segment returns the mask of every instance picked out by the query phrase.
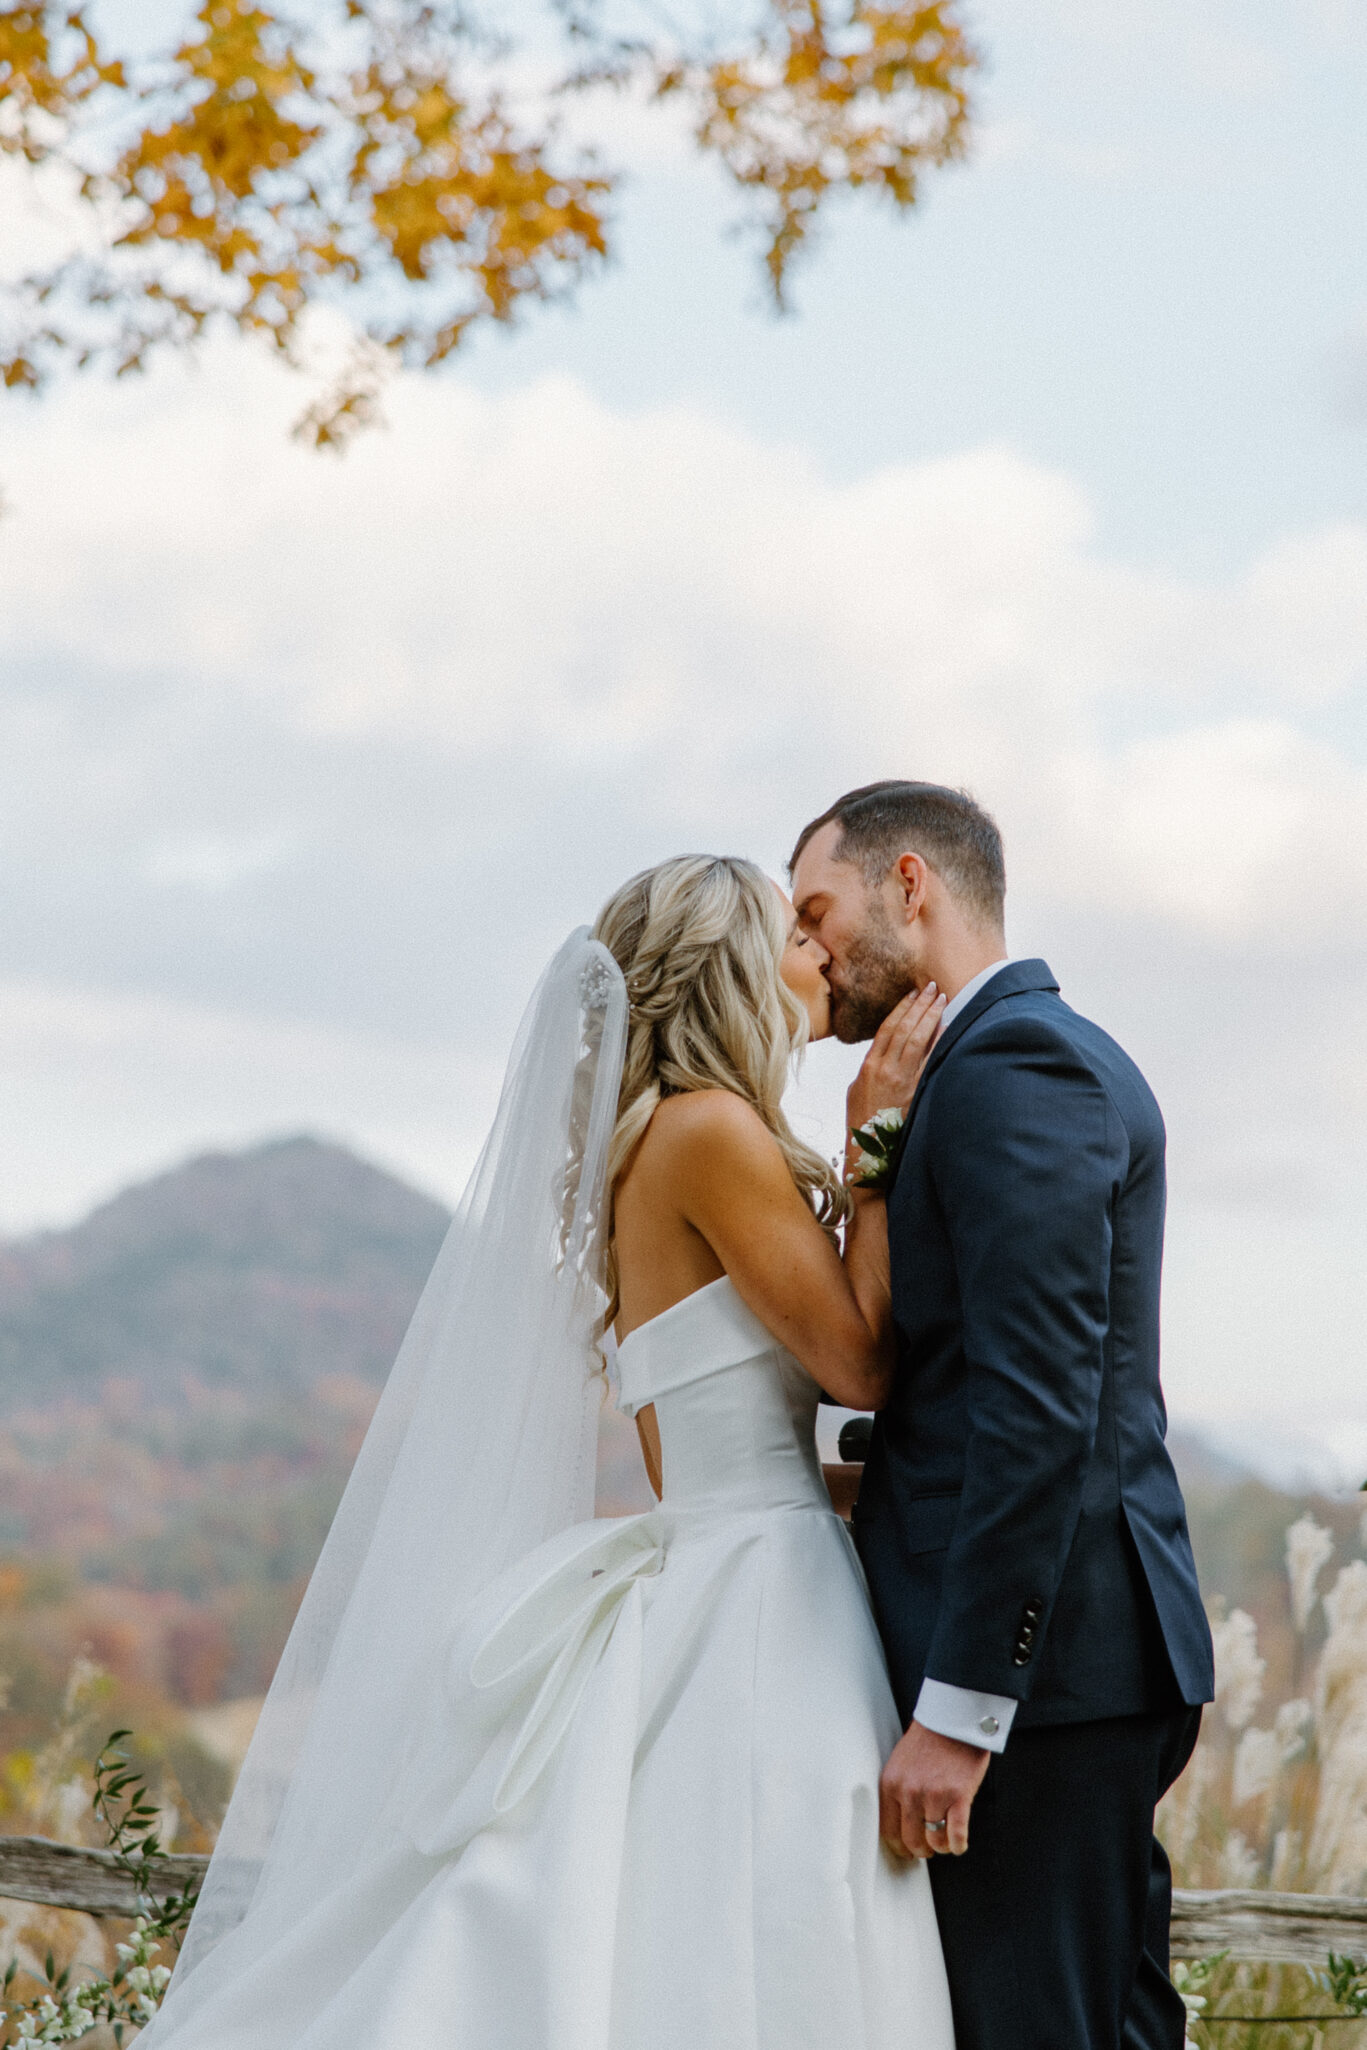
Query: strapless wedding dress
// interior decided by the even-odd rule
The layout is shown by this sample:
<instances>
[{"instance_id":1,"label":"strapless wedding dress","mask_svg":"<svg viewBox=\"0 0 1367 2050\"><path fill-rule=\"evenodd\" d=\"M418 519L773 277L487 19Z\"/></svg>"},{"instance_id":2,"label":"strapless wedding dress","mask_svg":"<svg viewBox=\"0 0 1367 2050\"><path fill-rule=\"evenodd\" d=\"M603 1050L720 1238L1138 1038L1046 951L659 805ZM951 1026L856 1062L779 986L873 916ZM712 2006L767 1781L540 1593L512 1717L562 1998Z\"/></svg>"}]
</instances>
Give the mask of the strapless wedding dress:
<instances>
[{"instance_id":1,"label":"strapless wedding dress","mask_svg":"<svg viewBox=\"0 0 1367 2050\"><path fill-rule=\"evenodd\" d=\"M221 1983L172 2040L192 2050L649 2050L953 2050L949 2002L926 1868L893 1860L879 1843L877 1777L900 1730L856 1555L824 1488L815 1448L816 1386L722 1278L632 1333L619 1350L622 1408L656 1405L665 1496L651 1512L568 1529L504 1575L455 1626L422 1740L406 1759L375 1762L412 1786L407 1831L338 1885L238 1983L226 1955L200 1968Z\"/></svg>"}]
</instances>

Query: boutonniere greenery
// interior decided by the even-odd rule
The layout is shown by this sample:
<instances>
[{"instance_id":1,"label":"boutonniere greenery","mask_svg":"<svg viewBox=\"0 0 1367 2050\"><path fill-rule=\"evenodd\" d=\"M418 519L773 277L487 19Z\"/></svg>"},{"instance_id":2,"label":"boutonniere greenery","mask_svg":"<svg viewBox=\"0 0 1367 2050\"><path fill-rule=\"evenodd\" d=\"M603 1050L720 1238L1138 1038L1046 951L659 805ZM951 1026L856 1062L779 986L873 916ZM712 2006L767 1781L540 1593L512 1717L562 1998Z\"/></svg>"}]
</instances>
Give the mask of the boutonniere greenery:
<instances>
[{"instance_id":1,"label":"boutonniere greenery","mask_svg":"<svg viewBox=\"0 0 1367 2050\"><path fill-rule=\"evenodd\" d=\"M877 1112L867 1122L851 1130L850 1137L857 1151L847 1178L852 1186L886 1190L892 1183L905 1134L906 1114L901 1108L887 1108Z\"/></svg>"}]
</instances>

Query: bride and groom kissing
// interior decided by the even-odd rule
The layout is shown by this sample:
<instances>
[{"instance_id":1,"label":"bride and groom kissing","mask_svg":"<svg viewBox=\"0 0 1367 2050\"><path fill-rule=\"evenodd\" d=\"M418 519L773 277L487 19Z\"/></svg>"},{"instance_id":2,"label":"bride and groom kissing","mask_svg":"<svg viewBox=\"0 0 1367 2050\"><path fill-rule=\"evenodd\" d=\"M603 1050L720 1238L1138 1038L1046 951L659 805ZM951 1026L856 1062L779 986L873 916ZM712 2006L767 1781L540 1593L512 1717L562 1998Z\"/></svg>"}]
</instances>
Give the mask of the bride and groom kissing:
<instances>
[{"instance_id":1,"label":"bride and groom kissing","mask_svg":"<svg viewBox=\"0 0 1367 2050\"><path fill-rule=\"evenodd\" d=\"M1066 1007L1044 962L1006 958L1002 842L992 819L962 791L893 780L850 793L802 831L790 865L792 904L748 861L683 856L632 878L547 968L518 1035L495 1125L395 1366L281 1662L149 2050L751 2050L1181 2050L1185 2012L1167 1974L1170 1871L1153 1829L1156 1803L1188 1759L1212 1684L1211 1649L1165 1428L1157 1361L1165 1132L1144 1077L1107 1034ZM795 1050L829 1031L870 1048L849 1094L846 1163L837 1170L792 1132L780 1102ZM593 1520L591 1463L607 1350L621 1408L636 1418L658 1505L637 1517ZM814 1446L820 1398L877 1413L851 1524L837 1518Z\"/></svg>"}]
</instances>

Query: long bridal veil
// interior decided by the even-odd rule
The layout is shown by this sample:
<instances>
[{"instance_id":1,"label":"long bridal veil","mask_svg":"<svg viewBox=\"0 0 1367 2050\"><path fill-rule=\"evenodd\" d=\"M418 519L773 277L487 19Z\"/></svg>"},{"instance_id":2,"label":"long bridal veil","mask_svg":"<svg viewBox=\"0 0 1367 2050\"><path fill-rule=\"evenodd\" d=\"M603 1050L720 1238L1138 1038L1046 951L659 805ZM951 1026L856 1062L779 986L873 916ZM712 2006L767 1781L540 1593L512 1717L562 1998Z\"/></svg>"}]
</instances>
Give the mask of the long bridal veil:
<instances>
[{"instance_id":1,"label":"long bridal veil","mask_svg":"<svg viewBox=\"0 0 1367 2050\"><path fill-rule=\"evenodd\" d=\"M291 1633L245 1761L165 2004L141 2040L155 2050L227 1979L251 1970L254 1957L357 1864L379 1855L404 1826L412 1760L454 1620L496 1576L557 1532L592 1515L595 1437L601 1390L594 1339L603 1309L607 1151L617 1112L627 1014L626 987L611 955L581 928L545 970L518 1033L494 1124L399 1353Z\"/></svg>"}]
</instances>

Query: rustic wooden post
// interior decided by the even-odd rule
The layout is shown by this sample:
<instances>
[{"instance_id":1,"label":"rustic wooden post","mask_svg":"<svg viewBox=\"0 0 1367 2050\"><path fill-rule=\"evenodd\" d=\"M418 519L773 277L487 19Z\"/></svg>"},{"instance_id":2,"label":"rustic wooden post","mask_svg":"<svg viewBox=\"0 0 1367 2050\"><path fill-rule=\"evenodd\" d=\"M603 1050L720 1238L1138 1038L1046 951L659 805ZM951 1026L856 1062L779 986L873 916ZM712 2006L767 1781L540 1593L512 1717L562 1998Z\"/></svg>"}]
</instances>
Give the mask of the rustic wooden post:
<instances>
[{"instance_id":1,"label":"rustic wooden post","mask_svg":"<svg viewBox=\"0 0 1367 2050\"><path fill-rule=\"evenodd\" d=\"M1174 1957L1189 1959L1224 1951L1241 1960L1323 1968L1330 1950L1359 1959L1367 1958L1367 1898L1245 1891L1178 1891L1174 1894L1172 1945ZM42 1838L0 1836L0 1897L103 1916L132 1917L145 1905L135 1882L110 1852L75 1847ZM172 1854L157 1862L150 1897L158 1902L201 1881L208 1862L202 1855Z\"/></svg>"},{"instance_id":2,"label":"rustic wooden post","mask_svg":"<svg viewBox=\"0 0 1367 2050\"><path fill-rule=\"evenodd\" d=\"M105 1916L134 1917L144 1908L149 1898L158 1904L202 1880L208 1857L177 1853L159 1859L141 1898L137 1884L111 1852L74 1847L41 1837L0 1837L0 1897Z\"/></svg>"}]
</instances>

